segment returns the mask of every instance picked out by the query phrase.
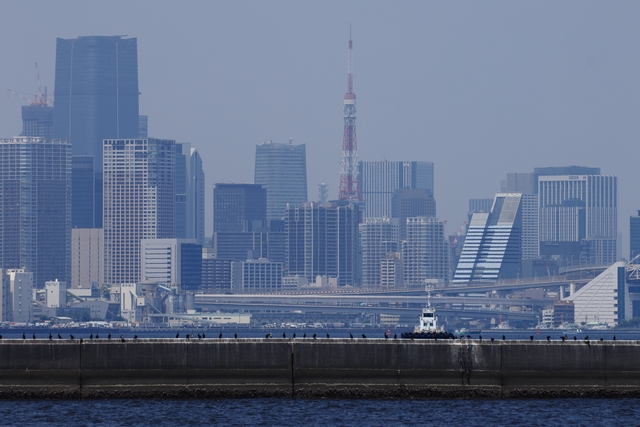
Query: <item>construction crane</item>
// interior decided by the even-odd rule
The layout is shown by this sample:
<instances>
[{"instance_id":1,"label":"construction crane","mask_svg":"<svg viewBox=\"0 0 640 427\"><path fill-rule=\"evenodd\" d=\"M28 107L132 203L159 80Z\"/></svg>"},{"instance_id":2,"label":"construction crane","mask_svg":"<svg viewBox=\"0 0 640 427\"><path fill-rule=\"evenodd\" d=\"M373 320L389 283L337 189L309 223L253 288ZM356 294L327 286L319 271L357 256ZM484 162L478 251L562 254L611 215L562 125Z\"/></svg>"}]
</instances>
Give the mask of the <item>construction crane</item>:
<instances>
[{"instance_id":1,"label":"construction crane","mask_svg":"<svg viewBox=\"0 0 640 427\"><path fill-rule=\"evenodd\" d=\"M44 107L49 106L49 101L47 95L47 87L44 88L44 93L42 90L42 86L37 62L35 63L36 73L37 93L32 100L26 96L10 89L7 89L7 91L17 96L27 102L32 106L37 106ZM51 103L53 103L53 99L51 99Z\"/></svg>"},{"instance_id":2,"label":"construction crane","mask_svg":"<svg viewBox=\"0 0 640 427\"><path fill-rule=\"evenodd\" d=\"M451 245L452 247L456 245L458 243L460 236L462 236L465 232L467 224L467 220L466 222L465 220L455 235L455 239L452 241Z\"/></svg>"}]
</instances>

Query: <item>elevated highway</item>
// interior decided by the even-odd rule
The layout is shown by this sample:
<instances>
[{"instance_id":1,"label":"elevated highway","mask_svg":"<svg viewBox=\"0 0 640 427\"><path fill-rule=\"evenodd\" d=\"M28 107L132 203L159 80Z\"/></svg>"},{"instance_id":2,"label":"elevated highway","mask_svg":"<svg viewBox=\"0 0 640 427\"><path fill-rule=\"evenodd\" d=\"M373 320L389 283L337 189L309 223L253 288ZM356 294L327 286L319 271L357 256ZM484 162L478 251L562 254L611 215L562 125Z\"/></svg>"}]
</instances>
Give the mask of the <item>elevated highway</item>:
<instances>
[{"instance_id":1,"label":"elevated highway","mask_svg":"<svg viewBox=\"0 0 640 427\"><path fill-rule=\"evenodd\" d=\"M248 305L236 303L217 303L213 304L202 305L196 304L197 307L202 307L215 308L222 311L243 310L253 311L286 312L338 313L388 314L393 315L400 315L417 316L421 313L421 308L404 308L392 307L370 306L347 307L341 306L304 306L289 304L279 304L275 303L265 304L254 304ZM474 309L456 309L438 308L438 316L465 318L476 318L480 319L491 318L497 318L501 316L505 319L529 321L533 322L537 320L535 313L504 310Z\"/></svg>"},{"instance_id":2,"label":"elevated highway","mask_svg":"<svg viewBox=\"0 0 640 427\"><path fill-rule=\"evenodd\" d=\"M427 302L427 296L382 296L360 295L344 296L318 295L314 296L286 295L196 295L195 307L212 310L229 311L242 310L246 311L308 313L350 313L403 315L418 316L422 308ZM446 317L482 318L497 318L501 316L505 319L535 321L538 307L549 302L544 300L470 297L432 297L430 302L438 308L438 315ZM518 306L521 311L513 311L506 309L509 305Z\"/></svg>"}]
</instances>

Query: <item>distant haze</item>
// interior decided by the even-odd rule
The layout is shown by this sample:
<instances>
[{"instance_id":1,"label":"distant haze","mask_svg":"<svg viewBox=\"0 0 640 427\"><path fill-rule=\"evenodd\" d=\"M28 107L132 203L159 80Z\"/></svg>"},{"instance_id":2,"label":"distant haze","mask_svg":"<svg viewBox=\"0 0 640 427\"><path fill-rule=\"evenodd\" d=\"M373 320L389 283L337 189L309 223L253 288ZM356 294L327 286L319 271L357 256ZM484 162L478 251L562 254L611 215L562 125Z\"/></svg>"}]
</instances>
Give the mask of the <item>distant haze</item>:
<instances>
[{"instance_id":1,"label":"distant haze","mask_svg":"<svg viewBox=\"0 0 640 427\"><path fill-rule=\"evenodd\" d=\"M445 2L282 2L207 2L117 1L5 2L0 5L2 68L0 87L7 94L0 102L0 137L13 137L21 132L20 108L24 103L5 89L34 95L36 88L34 61L38 63L43 85L53 92L56 37L69 38L85 35L125 35L138 38L140 113L149 116L149 136L189 142L201 152L207 177L206 234L212 233L211 194L214 182L253 182L255 145L265 141L307 143L309 199L318 199L317 183L329 183L329 198L337 196L342 138L342 99L347 87L347 49L350 23L353 29L354 63L354 91L357 96L357 130L359 157L365 160L422 160L435 162L435 195L439 217L448 221L447 232L454 233L466 218L469 198L493 197L508 172L532 172L534 167L576 165L601 167L602 173L619 176L619 230L624 238L623 255L627 258L629 218L640 206L639 136L640 132L640 3L627 1Z\"/></svg>"}]
</instances>

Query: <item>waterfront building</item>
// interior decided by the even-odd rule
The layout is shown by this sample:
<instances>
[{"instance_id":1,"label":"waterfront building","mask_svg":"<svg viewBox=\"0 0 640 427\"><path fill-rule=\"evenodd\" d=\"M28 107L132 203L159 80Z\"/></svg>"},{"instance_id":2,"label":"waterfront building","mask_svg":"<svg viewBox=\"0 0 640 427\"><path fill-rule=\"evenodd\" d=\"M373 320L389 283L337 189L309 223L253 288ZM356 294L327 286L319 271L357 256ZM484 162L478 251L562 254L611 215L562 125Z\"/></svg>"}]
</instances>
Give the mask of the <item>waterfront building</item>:
<instances>
[{"instance_id":1,"label":"waterfront building","mask_svg":"<svg viewBox=\"0 0 640 427\"><path fill-rule=\"evenodd\" d=\"M53 308L62 307L66 307L67 301L67 285L65 282L61 282L57 280L47 281L45 284L45 303L46 307Z\"/></svg>"},{"instance_id":2,"label":"waterfront building","mask_svg":"<svg viewBox=\"0 0 640 427\"><path fill-rule=\"evenodd\" d=\"M254 259L256 260L237 261L231 262L231 273L232 291L235 293L267 293L280 292L282 288L283 264L280 262L273 262L266 259Z\"/></svg>"},{"instance_id":3,"label":"waterfront building","mask_svg":"<svg viewBox=\"0 0 640 427\"><path fill-rule=\"evenodd\" d=\"M361 243L362 259L362 282L363 286L377 288L382 286L382 263L387 260L387 253L398 253L398 224L397 219L383 218L366 218L364 222L359 225Z\"/></svg>"},{"instance_id":4,"label":"waterfront building","mask_svg":"<svg viewBox=\"0 0 640 427\"><path fill-rule=\"evenodd\" d=\"M607 265L617 261L617 177L600 175L548 175L538 177L540 255L546 258L558 257L574 264L583 263L590 264Z\"/></svg>"},{"instance_id":5,"label":"waterfront building","mask_svg":"<svg viewBox=\"0 0 640 427\"><path fill-rule=\"evenodd\" d=\"M71 289L84 288L91 288L95 286L101 286L104 282L104 233L102 228L98 229L94 228L73 228L71 231Z\"/></svg>"},{"instance_id":6,"label":"waterfront building","mask_svg":"<svg viewBox=\"0 0 640 427\"><path fill-rule=\"evenodd\" d=\"M178 287L185 291L199 291L202 275L202 246L197 244L195 239L181 239L167 238L165 239L141 239L140 244L140 282L157 283Z\"/></svg>"},{"instance_id":7,"label":"waterfront building","mask_svg":"<svg viewBox=\"0 0 640 427\"><path fill-rule=\"evenodd\" d=\"M114 284L139 282L140 277L140 243L141 239L175 238L175 142L171 140L150 139L108 139L104 141L104 202L105 282Z\"/></svg>"},{"instance_id":8,"label":"waterfront building","mask_svg":"<svg viewBox=\"0 0 640 427\"><path fill-rule=\"evenodd\" d=\"M16 137L0 141L0 267L14 269L24 268L26 272L33 273L33 283L38 288L43 288L47 280L57 279L68 282L70 278L71 232L71 148L66 141L36 137Z\"/></svg>"},{"instance_id":9,"label":"waterfront building","mask_svg":"<svg viewBox=\"0 0 640 427\"><path fill-rule=\"evenodd\" d=\"M218 259L210 248L203 248L202 253L202 271L201 286L200 290L206 293L227 293L231 292L231 263L234 261L230 259Z\"/></svg>"},{"instance_id":10,"label":"waterfront building","mask_svg":"<svg viewBox=\"0 0 640 427\"><path fill-rule=\"evenodd\" d=\"M267 217L267 191L262 185L256 184L233 184L219 183L215 185L213 192L213 228L214 232L247 232L252 231L254 225L261 226L265 224Z\"/></svg>"},{"instance_id":11,"label":"waterfront building","mask_svg":"<svg viewBox=\"0 0 640 427\"><path fill-rule=\"evenodd\" d=\"M274 143L270 141L256 146L254 183L261 185L266 189L267 199L267 220L279 220L284 217L287 204L301 204L308 201L307 194L306 149L305 144L294 145L291 141L287 144Z\"/></svg>"},{"instance_id":12,"label":"waterfront building","mask_svg":"<svg viewBox=\"0 0 640 427\"><path fill-rule=\"evenodd\" d=\"M299 275L305 277L309 283L314 282L317 276L326 276L330 278L337 278L338 286L355 286L360 284L359 268L359 238L358 231L359 209L358 205L347 201L333 201L323 204L309 202L302 205L291 205L287 206L285 221L286 243L285 267L287 276Z\"/></svg>"},{"instance_id":13,"label":"waterfront building","mask_svg":"<svg viewBox=\"0 0 640 427\"><path fill-rule=\"evenodd\" d=\"M490 213L481 212L473 214L468 228L466 237L459 261L453 279L454 285L462 285L472 283L490 282L505 278L514 278L521 277L522 265L522 193L498 193L495 197L492 209Z\"/></svg>"},{"instance_id":14,"label":"waterfront building","mask_svg":"<svg viewBox=\"0 0 640 427\"><path fill-rule=\"evenodd\" d=\"M371 218L392 217L392 199L395 191L402 188L426 190L434 198L434 166L432 162L412 161L385 161L361 161L358 165L361 182L361 191L365 218Z\"/></svg>"},{"instance_id":15,"label":"waterfront building","mask_svg":"<svg viewBox=\"0 0 640 427\"><path fill-rule=\"evenodd\" d=\"M140 322L142 319L144 304L143 288L141 283L123 283L119 285L121 290L120 297L120 314L127 322Z\"/></svg>"},{"instance_id":16,"label":"waterfront building","mask_svg":"<svg viewBox=\"0 0 640 427\"><path fill-rule=\"evenodd\" d=\"M402 242L403 279L405 287L416 288L424 287L425 281L434 280L445 284L449 282L450 275L449 264L449 246L444 234L444 222L432 217L411 217L406 219L406 237Z\"/></svg>"},{"instance_id":17,"label":"waterfront building","mask_svg":"<svg viewBox=\"0 0 640 427\"><path fill-rule=\"evenodd\" d=\"M102 173L103 139L135 138L139 136L139 100L137 57L137 39L120 36L88 36L71 39L56 39L56 50L54 122L53 134L55 138L66 139L72 146L72 155L93 156L95 169L94 191L95 191L93 221L89 228L102 227ZM88 219L82 223L88 224Z\"/></svg>"},{"instance_id":18,"label":"waterfront building","mask_svg":"<svg viewBox=\"0 0 640 427\"><path fill-rule=\"evenodd\" d=\"M640 255L640 209L637 216L630 216L630 240L630 260L639 255Z\"/></svg>"},{"instance_id":19,"label":"waterfront building","mask_svg":"<svg viewBox=\"0 0 640 427\"><path fill-rule=\"evenodd\" d=\"M11 315L7 316L14 322L28 323L32 321L32 301L34 286L34 274L23 269L6 269L4 271L8 278L11 306Z\"/></svg>"},{"instance_id":20,"label":"waterfront building","mask_svg":"<svg viewBox=\"0 0 640 427\"><path fill-rule=\"evenodd\" d=\"M603 323L614 328L621 320L630 319L633 312L640 307L640 293L635 284L629 284L628 289L625 282L626 264L622 262L616 262L595 278L562 301L573 302L574 322L596 325Z\"/></svg>"}]
</instances>

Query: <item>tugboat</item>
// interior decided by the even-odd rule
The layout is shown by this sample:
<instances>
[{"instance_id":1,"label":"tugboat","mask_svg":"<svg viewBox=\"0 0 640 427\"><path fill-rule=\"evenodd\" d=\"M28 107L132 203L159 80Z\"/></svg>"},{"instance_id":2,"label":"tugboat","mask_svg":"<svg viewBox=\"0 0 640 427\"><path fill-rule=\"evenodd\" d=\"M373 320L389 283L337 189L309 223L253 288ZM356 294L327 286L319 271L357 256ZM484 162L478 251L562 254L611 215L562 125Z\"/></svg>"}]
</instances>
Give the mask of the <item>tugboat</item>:
<instances>
[{"instance_id":1,"label":"tugboat","mask_svg":"<svg viewBox=\"0 0 640 427\"><path fill-rule=\"evenodd\" d=\"M437 320L436 309L430 305L430 289L427 287L428 299L427 306L423 308L417 325L412 332L405 332L401 334L401 338L406 339L455 339L454 335L443 330L443 328L438 329L437 324Z\"/></svg>"}]
</instances>

